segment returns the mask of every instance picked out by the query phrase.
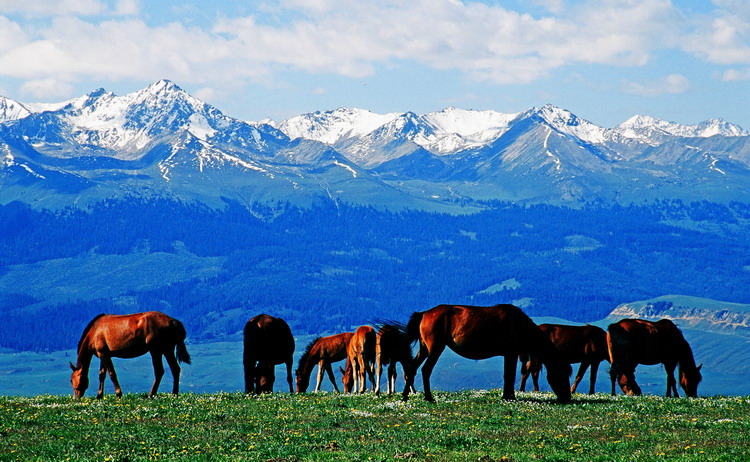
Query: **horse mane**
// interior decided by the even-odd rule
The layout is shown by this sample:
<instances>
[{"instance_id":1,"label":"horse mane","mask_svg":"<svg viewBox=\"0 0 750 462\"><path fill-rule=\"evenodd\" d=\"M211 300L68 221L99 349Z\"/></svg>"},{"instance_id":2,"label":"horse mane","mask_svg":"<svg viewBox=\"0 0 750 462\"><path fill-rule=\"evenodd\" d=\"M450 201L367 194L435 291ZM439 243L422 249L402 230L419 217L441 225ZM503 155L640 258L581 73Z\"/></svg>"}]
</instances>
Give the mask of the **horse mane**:
<instances>
[{"instance_id":1,"label":"horse mane","mask_svg":"<svg viewBox=\"0 0 750 462\"><path fill-rule=\"evenodd\" d=\"M401 333L406 334L407 328L407 324L399 321L377 318L368 323L373 326L377 332L384 328L393 328Z\"/></svg>"},{"instance_id":2,"label":"horse mane","mask_svg":"<svg viewBox=\"0 0 750 462\"><path fill-rule=\"evenodd\" d=\"M314 346L322 337L319 336L312 340L306 347L300 359L298 365L298 369L302 364L307 361L308 357L309 357Z\"/></svg>"},{"instance_id":3,"label":"horse mane","mask_svg":"<svg viewBox=\"0 0 750 462\"><path fill-rule=\"evenodd\" d=\"M77 352L80 352L81 347L84 340L96 321L100 318L106 315L106 313L100 313L92 319L84 329L77 346Z\"/></svg>"}]
</instances>

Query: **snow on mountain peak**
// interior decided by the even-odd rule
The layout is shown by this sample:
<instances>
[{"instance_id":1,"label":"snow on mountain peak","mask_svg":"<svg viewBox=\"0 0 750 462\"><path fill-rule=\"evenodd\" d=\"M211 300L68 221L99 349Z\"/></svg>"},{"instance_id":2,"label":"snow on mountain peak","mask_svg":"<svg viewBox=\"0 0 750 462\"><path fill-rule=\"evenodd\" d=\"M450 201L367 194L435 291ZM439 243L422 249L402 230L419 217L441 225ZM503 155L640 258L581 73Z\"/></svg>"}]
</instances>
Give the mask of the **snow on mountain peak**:
<instances>
[{"instance_id":1,"label":"snow on mountain peak","mask_svg":"<svg viewBox=\"0 0 750 462\"><path fill-rule=\"evenodd\" d=\"M610 130L599 126L578 117L569 111L549 104L540 108L535 107L526 112L527 116L536 116L542 119L550 126L559 132L573 136L590 143L603 143L607 138Z\"/></svg>"},{"instance_id":2,"label":"snow on mountain peak","mask_svg":"<svg viewBox=\"0 0 750 462\"><path fill-rule=\"evenodd\" d=\"M351 108L339 108L339 109L320 112L309 113L287 119L278 124L277 128L292 139L303 138L322 142L331 145L345 138L365 135L370 133L398 117L398 113L378 114L363 109Z\"/></svg>"},{"instance_id":3,"label":"snow on mountain peak","mask_svg":"<svg viewBox=\"0 0 750 462\"><path fill-rule=\"evenodd\" d=\"M32 113L22 104L11 99L0 96L0 123L11 120L23 119Z\"/></svg>"},{"instance_id":4,"label":"snow on mountain peak","mask_svg":"<svg viewBox=\"0 0 750 462\"><path fill-rule=\"evenodd\" d=\"M653 140L659 136L702 137L708 137L716 135L729 136L748 136L748 132L735 124L731 124L721 119L712 119L693 125L684 125L649 116L640 115L636 115L617 126L615 130L619 132L624 137L636 139Z\"/></svg>"}]
</instances>

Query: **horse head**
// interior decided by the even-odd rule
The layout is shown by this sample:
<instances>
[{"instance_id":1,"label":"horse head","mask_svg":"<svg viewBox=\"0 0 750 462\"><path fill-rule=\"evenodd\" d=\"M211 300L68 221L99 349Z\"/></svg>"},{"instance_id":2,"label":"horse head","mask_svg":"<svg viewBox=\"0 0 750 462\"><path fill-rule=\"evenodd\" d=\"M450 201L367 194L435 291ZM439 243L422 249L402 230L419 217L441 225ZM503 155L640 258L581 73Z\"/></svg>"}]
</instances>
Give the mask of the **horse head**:
<instances>
[{"instance_id":1,"label":"horse head","mask_svg":"<svg viewBox=\"0 0 750 462\"><path fill-rule=\"evenodd\" d=\"M89 383L88 376L84 371L82 366L76 366L71 363L69 363L71 370L72 368L71 382L74 393L74 398L79 399L83 396L87 388Z\"/></svg>"},{"instance_id":2,"label":"horse head","mask_svg":"<svg viewBox=\"0 0 750 462\"><path fill-rule=\"evenodd\" d=\"M680 386L688 397L697 397L697 388L702 379L702 376L700 372L702 365L695 367L680 368Z\"/></svg>"},{"instance_id":3,"label":"horse head","mask_svg":"<svg viewBox=\"0 0 750 462\"><path fill-rule=\"evenodd\" d=\"M296 393L305 393L309 385L309 375L303 374L298 368L295 372L296 380Z\"/></svg>"},{"instance_id":4,"label":"horse head","mask_svg":"<svg viewBox=\"0 0 750 462\"><path fill-rule=\"evenodd\" d=\"M348 373L344 368L339 367L339 369L342 374L342 380L343 388L345 393L351 393L353 389L354 383L353 373L352 373L351 369L348 369Z\"/></svg>"},{"instance_id":5,"label":"horse head","mask_svg":"<svg viewBox=\"0 0 750 462\"><path fill-rule=\"evenodd\" d=\"M570 364L564 361L549 361L545 364L547 371L547 380L554 393L555 393L559 402L563 403L567 403L571 401L570 378L572 371Z\"/></svg>"}]
</instances>

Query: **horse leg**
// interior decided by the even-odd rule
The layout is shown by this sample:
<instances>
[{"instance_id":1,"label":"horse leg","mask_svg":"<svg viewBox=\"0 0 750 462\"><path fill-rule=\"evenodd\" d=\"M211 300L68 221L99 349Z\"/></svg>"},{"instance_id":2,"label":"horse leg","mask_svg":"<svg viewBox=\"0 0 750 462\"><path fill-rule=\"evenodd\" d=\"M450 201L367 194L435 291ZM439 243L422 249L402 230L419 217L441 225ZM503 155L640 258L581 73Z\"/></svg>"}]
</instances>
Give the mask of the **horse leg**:
<instances>
[{"instance_id":1,"label":"horse leg","mask_svg":"<svg viewBox=\"0 0 750 462\"><path fill-rule=\"evenodd\" d=\"M361 389L361 377L360 379L361 367L359 357L355 356L352 359L352 366L353 382L352 393L357 394L361 392L360 387Z\"/></svg>"},{"instance_id":2,"label":"horse leg","mask_svg":"<svg viewBox=\"0 0 750 462\"><path fill-rule=\"evenodd\" d=\"M585 373L588 368L589 364L588 362L584 361L582 361L580 365L574 381L571 387L571 394L575 392Z\"/></svg>"},{"instance_id":3,"label":"horse leg","mask_svg":"<svg viewBox=\"0 0 750 462\"><path fill-rule=\"evenodd\" d=\"M325 367L325 369L327 372L330 380L333 385L334 388L337 393L341 393L336 383L331 363L327 363Z\"/></svg>"},{"instance_id":4,"label":"horse leg","mask_svg":"<svg viewBox=\"0 0 750 462\"><path fill-rule=\"evenodd\" d=\"M590 378L590 385L589 394L591 395L595 394L595 387L598 371L598 370L600 363L599 361L595 361L591 363Z\"/></svg>"},{"instance_id":5,"label":"horse leg","mask_svg":"<svg viewBox=\"0 0 750 462\"><path fill-rule=\"evenodd\" d=\"M539 381L539 376L541 369L542 365L541 361L537 360L538 359L533 359L530 367L533 386L535 392L540 392Z\"/></svg>"},{"instance_id":6,"label":"horse leg","mask_svg":"<svg viewBox=\"0 0 750 462\"><path fill-rule=\"evenodd\" d=\"M291 356L286 362L287 378L289 389L290 394L294 394L293 382L292 371L293 363L293 359Z\"/></svg>"},{"instance_id":7,"label":"horse leg","mask_svg":"<svg viewBox=\"0 0 750 462\"><path fill-rule=\"evenodd\" d=\"M155 379L150 392L148 396L152 398L156 395L159 385L164 374L164 368L161 353L151 352L155 376Z\"/></svg>"},{"instance_id":8,"label":"horse leg","mask_svg":"<svg viewBox=\"0 0 750 462\"><path fill-rule=\"evenodd\" d=\"M518 355L509 354L504 357L504 377L503 394L502 398L505 400L515 400L515 391L514 387L516 375L518 359Z\"/></svg>"},{"instance_id":9,"label":"horse leg","mask_svg":"<svg viewBox=\"0 0 750 462\"><path fill-rule=\"evenodd\" d=\"M173 379L173 388L172 392L175 396L179 394L179 383L180 379L181 369L175 356L173 351L168 349L164 355L166 359L172 375Z\"/></svg>"},{"instance_id":10,"label":"horse leg","mask_svg":"<svg viewBox=\"0 0 750 462\"><path fill-rule=\"evenodd\" d=\"M402 397L403 401L407 401L409 392L415 389L413 385L415 379L416 373L419 367L426 358L428 353L427 347L424 344L420 343L420 349L417 354L409 364L408 362L408 375L406 372L407 367L405 367L405 385Z\"/></svg>"},{"instance_id":11,"label":"horse leg","mask_svg":"<svg viewBox=\"0 0 750 462\"><path fill-rule=\"evenodd\" d=\"M326 365L325 367L324 361L321 360L318 364L318 369L316 386L314 392L316 393L320 391L320 389L325 371ZM335 383L334 381L334 385L335 387Z\"/></svg>"},{"instance_id":12,"label":"horse leg","mask_svg":"<svg viewBox=\"0 0 750 462\"><path fill-rule=\"evenodd\" d=\"M106 375L106 368L103 361L100 361L99 380L99 388L96 397L97 399L101 399L103 398L104 390L104 383Z\"/></svg>"},{"instance_id":13,"label":"horse leg","mask_svg":"<svg viewBox=\"0 0 750 462\"><path fill-rule=\"evenodd\" d=\"M255 378L256 360L249 355L245 354L243 359L245 388L245 393L249 394L255 392Z\"/></svg>"},{"instance_id":14,"label":"horse leg","mask_svg":"<svg viewBox=\"0 0 750 462\"><path fill-rule=\"evenodd\" d=\"M674 372L676 364L665 364L664 365L667 377L667 384L666 397L672 397L672 390L674 393L674 397L679 397L677 390L676 384L676 380L674 376Z\"/></svg>"},{"instance_id":15,"label":"horse leg","mask_svg":"<svg viewBox=\"0 0 750 462\"><path fill-rule=\"evenodd\" d=\"M431 392L430 381L430 377L435 365L441 354L445 348L445 344L439 346L433 345L434 348L430 350L428 355L421 370L422 371L424 395L425 400L429 402L435 402L434 398Z\"/></svg>"},{"instance_id":16,"label":"horse leg","mask_svg":"<svg viewBox=\"0 0 750 462\"><path fill-rule=\"evenodd\" d=\"M381 354L376 355L375 368L375 386L374 391L376 396L380 396L380 384L382 376L382 363ZM387 385L390 386L390 384Z\"/></svg>"},{"instance_id":17,"label":"horse leg","mask_svg":"<svg viewBox=\"0 0 750 462\"><path fill-rule=\"evenodd\" d=\"M109 373L110 378L114 386L117 398L122 398L122 391L118 381L115 369L111 357L101 357L101 361L104 368L106 368Z\"/></svg>"},{"instance_id":18,"label":"horse leg","mask_svg":"<svg viewBox=\"0 0 750 462\"><path fill-rule=\"evenodd\" d=\"M391 396L395 390L396 379L397 377L396 361L392 360L388 366L387 372L388 388L388 395Z\"/></svg>"},{"instance_id":19,"label":"horse leg","mask_svg":"<svg viewBox=\"0 0 750 462\"><path fill-rule=\"evenodd\" d=\"M615 363L613 362L610 367L611 392L611 395L614 396L616 395L616 391L615 384L617 377L617 367Z\"/></svg>"},{"instance_id":20,"label":"horse leg","mask_svg":"<svg viewBox=\"0 0 750 462\"><path fill-rule=\"evenodd\" d=\"M527 380L529 376L529 361L527 355L520 355L519 357L521 364L521 377L519 387L519 392L525 392L526 384Z\"/></svg>"}]
</instances>

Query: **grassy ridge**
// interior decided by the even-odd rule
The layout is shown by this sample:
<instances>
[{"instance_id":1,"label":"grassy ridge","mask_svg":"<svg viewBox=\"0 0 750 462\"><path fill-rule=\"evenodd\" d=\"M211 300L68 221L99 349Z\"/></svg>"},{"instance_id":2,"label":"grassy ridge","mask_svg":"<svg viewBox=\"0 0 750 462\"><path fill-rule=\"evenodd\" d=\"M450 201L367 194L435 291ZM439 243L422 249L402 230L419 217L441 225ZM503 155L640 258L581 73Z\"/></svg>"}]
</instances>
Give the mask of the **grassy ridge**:
<instances>
[{"instance_id":1,"label":"grassy ridge","mask_svg":"<svg viewBox=\"0 0 750 462\"><path fill-rule=\"evenodd\" d=\"M750 397L716 397L700 399L671 399L649 396L639 398L577 395L572 405L556 405L551 394L520 393L518 402L503 402L500 390L436 393L437 404L425 403L419 394L405 404L396 398L327 394L246 396L242 394L186 394L175 398L166 394L152 400L131 394L118 401L110 394L102 402L91 398L76 402L65 396L41 396L32 398L0 397L0 460L87 460L110 461L143 460L453 460L651 460L665 458L677 460L748 460L750 453Z\"/></svg>"}]
</instances>

